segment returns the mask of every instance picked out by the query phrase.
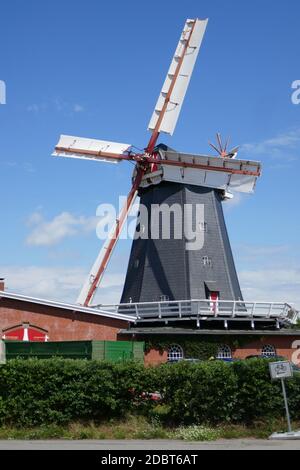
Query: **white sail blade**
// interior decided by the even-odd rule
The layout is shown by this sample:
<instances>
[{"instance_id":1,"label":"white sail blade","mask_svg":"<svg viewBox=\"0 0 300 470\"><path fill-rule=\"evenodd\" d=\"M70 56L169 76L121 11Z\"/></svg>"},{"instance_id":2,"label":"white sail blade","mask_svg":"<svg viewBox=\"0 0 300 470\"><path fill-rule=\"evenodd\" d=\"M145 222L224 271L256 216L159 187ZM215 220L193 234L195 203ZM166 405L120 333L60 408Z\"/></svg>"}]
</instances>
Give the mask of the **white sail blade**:
<instances>
[{"instance_id":1,"label":"white sail blade","mask_svg":"<svg viewBox=\"0 0 300 470\"><path fill-rule=\"evenodd\" d=\"M195 19L197 20L187 20L174 55L167 75L152 116L148 126L149 130L166 133L172 135L174 131L189 83L194 67L206 29L208 19L204 20Z\"/></svg>"},{"instance_id":2,"label":"white sail blade","mask_svg":"<svg viewBox=\"0 0 300 470\"><path fill-rule=\"evenodd\" d=\"M127 156L131 146L130 144L121 143L77 137L73 136L61 135L60 139L54 151L53 156L94 160L111 163L118 163Z\"/></svg>"},{"instance_id":3,"label":"white sail blade","mask_svg":"<svg viewBox=\"0 0 300 470\"><path fill-rule=\"evenodd\" d=\"M180 153L160 150L161 160L159 161L157 178L159 175L162 181L166 181L208 187L228 191L232 190L245 193L253 193L257 180L261 173L261 164L258 162L225 158ZM151 178L148 174L144 176L141 186L147 187Z\"/></svg>"}]
</instances>

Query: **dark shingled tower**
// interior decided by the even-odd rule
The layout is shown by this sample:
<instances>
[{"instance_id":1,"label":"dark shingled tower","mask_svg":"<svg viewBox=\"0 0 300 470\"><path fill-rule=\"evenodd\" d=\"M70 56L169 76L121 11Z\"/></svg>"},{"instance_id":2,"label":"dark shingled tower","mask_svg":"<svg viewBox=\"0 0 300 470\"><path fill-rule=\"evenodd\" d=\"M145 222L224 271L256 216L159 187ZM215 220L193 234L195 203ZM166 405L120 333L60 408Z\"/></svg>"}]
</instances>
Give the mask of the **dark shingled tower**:
<instances>
[{"instance_id":1,"label":"dark shingled tower","mask_svg":"<svg viewBox=\"0 0 300 470\"><path fill-rule=\"evenodd\" d=\"M125 283L120 303L168 300L208 299L213 292L218 293L219 300L243 300L241 292L225 223L222 205L222 192L215 189L178 183L164 182L140 190L141 203L148 208L149 217L148 222L150 228L151 204L166 204L170 207L174 204L181 204L204 205L204 218L205 222L202 228L204 232L204 247L195 251L186 251L186 240L184 236L179 241L173 238L169 240L163 239L145 239L138 238L133 241ZM193 211L193 224L195 229L196 211ZM140 224L138 223L136 229L140 231ZM173 228L171 224L171 234Z\"/></svg>"}]
</instances>

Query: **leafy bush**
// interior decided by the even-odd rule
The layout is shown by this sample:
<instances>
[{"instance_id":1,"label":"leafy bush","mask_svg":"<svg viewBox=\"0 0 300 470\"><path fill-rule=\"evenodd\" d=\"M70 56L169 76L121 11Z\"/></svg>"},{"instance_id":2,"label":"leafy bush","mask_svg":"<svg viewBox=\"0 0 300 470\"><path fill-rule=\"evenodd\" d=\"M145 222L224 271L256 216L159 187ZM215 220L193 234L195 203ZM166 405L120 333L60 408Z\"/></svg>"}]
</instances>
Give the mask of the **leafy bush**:
<instances>
[{"instance_id":1,"label":"leafy bush","mask_svg":"<svg viewBox=\"0 0 300 470\"><path fill-rule=\"evenodd\" d=\"M236 412L238 420L246 423L263 418L271 418L275 419L281 417L284 412L284 404L280 381L271 381L269 373L268 362L266 359L253 359L245 361L239 361L231 365L237 378L238 388L238 406ZM286 384L291 414L295 418L300 418L300 382L299 377L295 376L293 380L287 380Z\"/></svg>"},{"instance_id":2,"label":"leafy bush","mask_svg":"<svg viewBox=\"0 0 300 470\"><path fill-rule=\"evenodd\" d=\"M153 425L161 426L166 424L191 425L202 425L235 422L250 423L255 421L275 419L284 416L284 407L280 383L270 381L268 367L268 361L256 359L228 364L218 361L213 362L166 364L159 367L145 367L137 362L115 363L54 358L45 360L12 360L0 368L0 424L26 427L53 424L60 425L72 422L102 421L113 418L125 418L128 413L149 418ZM286 381L291 414L294 419L300 419L300 377ZM151 400L152 392L159 392L159 401Z\"/></svg>"},{"instance_id":3,"label":"leafy bush","mask_svg":"<svg viewBox=\"0 0 300 470\"><path fill-rule=\"evenodd\" d=\"M164 398L164 402L169 405L170 409L169 417L176 423L187 423L222 422L230 420L233 415L236 406L238 389L237 384L237 380L232 368L223 362L217 360L216 362L190 363L180 362L171 366L167 364L160 367L158 371L159 381L163 389L162 393Z\"/></svg>"},{"instance_id":4,"label":"leafy bush","mask_svg":"<svg viewBox=\"0 0 300 470\"><path fill-rule=\"evenodd\" d=\"M136 387L140 377L144 370L143 366L137 363L116 364L96 361L74 360L56 359L39 360L35 359L25 360L12 360L4 367L0 367L0 422L24 426L31 426L52 422L60 424L76 420L99 420L109 417L125 415L132 405L132 398L129 389Z\"/></svg>"}]
</instances>

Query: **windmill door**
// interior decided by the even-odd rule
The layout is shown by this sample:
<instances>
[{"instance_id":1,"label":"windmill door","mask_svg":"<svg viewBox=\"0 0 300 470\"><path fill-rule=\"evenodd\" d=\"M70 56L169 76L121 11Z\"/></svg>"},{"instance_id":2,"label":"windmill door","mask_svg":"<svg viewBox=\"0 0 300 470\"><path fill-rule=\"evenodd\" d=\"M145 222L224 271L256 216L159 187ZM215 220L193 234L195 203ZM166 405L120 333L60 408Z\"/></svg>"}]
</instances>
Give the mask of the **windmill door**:
<instances>
[{"instance_id":1,"label":"windmill door","mask_svg":"<svg viewBox=\"0 0 300 470\"><path fill-rule=\"evenodd\" d=\"M211 301L210 304L210 308L212 312L216 314L218 313L219 302L219 292L210 292L209 299Z\"/></svg>"}]
</instances>

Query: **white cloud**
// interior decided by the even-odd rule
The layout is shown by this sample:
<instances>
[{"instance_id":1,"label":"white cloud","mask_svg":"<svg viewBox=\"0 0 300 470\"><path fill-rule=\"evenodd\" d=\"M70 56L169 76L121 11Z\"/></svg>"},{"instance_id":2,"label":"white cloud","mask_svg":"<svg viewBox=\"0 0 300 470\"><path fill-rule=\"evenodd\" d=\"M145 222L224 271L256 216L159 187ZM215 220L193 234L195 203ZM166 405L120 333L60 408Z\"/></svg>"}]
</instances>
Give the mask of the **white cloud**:
<instances>
[{"instance_id":1,"label":"white cloud","mask_svg":"<svg viewBox=\"0 0 300 470\"><path fill-rule=\"evenodd\" d=\"M33 105L28 105L27 110L27 111L32 112L38 113L40 110L40 106L36 104L31 104Z\"/></svg>"},{"instance_id":2,"label":"white cloud","mask_svg":"<svg viewBox=\"0 0 300 470\"><path fill-rule=\"evenodd\" d=\"M0 275L6 278L6 289L12 292L51 300L55 300L74 303L75 302L85 279L88 274L85 269L78 267L69 268L58 266L59 267L29 266L22 267L20 266L0 266ZM96 303L118 303L119 301L124 280L124 274L106 274L97 293Z\"/></svg>"},{"instance_id":3,"label":"white cloud","mask_svg":"<svg viewBox=\"0 0 300 470\"><path fill-rule=\"evenodd\" d=\"M48 104L47 103L43 103L37 104L38 103L34 103L27 106L27 111L33 113L37 114L44 111L48 108Z\"/></svg>"},{"instance_id":4,"label":"white cloud","mask_svg":"<svg viewBox=\"0 0 300 470\"><path fill-rule=\"evenodd\" d=\"M241 151L245 154L260 155L264 155L271 158L287 157L291 160L300 154L300 129L295 129L282 133L274 137L260 142L254 143L247 143L241 146ZM297 155L293 152L297 151Z\"/></svg>"},{"instance_id":5,"label":"white cloud","mask_svg":"<svg viewBox=\"0 0 300 470\"><path fill-rule=\"evenodd\" d=\"M284 254L290 251L291 247L288 245L253 245L241 244L236 247L239 253L239 257L243 257L243 258L256 260L259 257L267 257L275 255L279 255ZM277 258L273 258L273 260L275 259Z\"/></svg>"},{"instance_id":6,"label":"white cloud","mask_svg":"<svg viewBox=\"0 0 300 470\"><path fill-rule=\"evenodd\" d=\"M224 210L227 212L233 209L238 206L239 206L244 202L245 198L245 194L237 193L239 192L234 192L233 195L234 197L231 199L226 200L223 205Z\"/></svg>"},{"instance_id":7,"label":"white cloud","mask_svg":"<svg viewBox=\"0 0 300 470\"><path fill-rule=\"evenodd\" d=\"M73 113L79 113L84 111L84 107L78 103L73 104L65 101L58 97L51 100L46 101L48 102L40 103L34 103L27 106L27 111L31 113L38 114L42 112L54 110L59 113L65 112L69 115Z\"/></svg>"},{"instance_id":8,"label":"white cloud","mask_svg":"<svg viewBox=\"0 0 300 470\"><path fill-rule=\"evenodd\" d=\"M264 269L241 271L239 275L242 289L245 299L249 301L261 301L286 302L292 304L297 308L300 309L300 269L275 269Z\"/></svg>"},{"instance_id":9,"label":"white cloud","mask_svg":"<svg viewBox=\"0 0 300 470\"><path fill-rule=\"evenodd\" d=\"M58 300L74 301L78 290L84 279L84 271L80 268L43 267L33 266L27 266L23 267L17 266L5 266L0 268L1 275L6 278L6 286L7 290L25 295Z\"/></svg>"},{"instance_id":10,"label":"white cloud","mask_svg":"<svg viewBox=\"0 0 300 470\"><path fill-rule=\"evenodd\" d=\"M29 217L27 222L33 229L29 236L27 237L26 242L28 245L37 246L52 246L58 244L65 238L84 233L88 233L95 230L98 218L94 217L76 216L68 212L64 212L54 217L51 221L46 221L39 211Z\"/></svg>"},{"instance_id":11,"label":"white cloud","mask_svg":"<svg viewBox=\"0 0 300 470\"><path fill-rule=\"evenodd\" d=\"M82 105L78 104L74 104L73 107L73 111L77 113L79 112L83 112L84 111L84 107Z\"/></svg>"}]
</instances>

